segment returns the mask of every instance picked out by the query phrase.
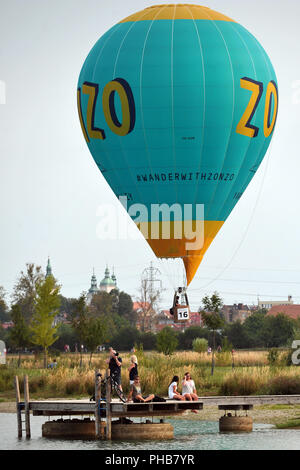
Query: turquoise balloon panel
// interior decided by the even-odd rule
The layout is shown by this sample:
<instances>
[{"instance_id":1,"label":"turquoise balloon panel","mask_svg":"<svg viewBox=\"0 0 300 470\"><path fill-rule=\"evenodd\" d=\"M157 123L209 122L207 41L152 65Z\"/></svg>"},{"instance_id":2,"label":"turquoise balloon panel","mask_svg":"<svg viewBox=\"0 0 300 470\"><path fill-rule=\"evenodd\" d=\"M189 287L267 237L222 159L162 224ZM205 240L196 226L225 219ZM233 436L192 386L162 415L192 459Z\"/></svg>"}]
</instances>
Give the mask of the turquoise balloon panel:
<instances>
[{"instance_id":1,"label":"turquoise balloon panel","mask_svg":"<svg viewBox=\"0 0 300 470\"><path fill-rule=\"evenodd\" d=\"M272 79L276 84L276 76L269 58L258 42L246 29L235 22L181 19L173 21L169 20L126 22L116 25L100 38L87 57L79 77L78 86L81 90L84 83L98 84L98 96L94 106L93 125L104 130L106 139L90 138L88 145L98 167L116 195L128 195L128 205L141 202L151 211L151 204L204 204L205 219L222 221L226 219L256 172L270 142L272 135L265 137L263 128L267 85ZM126 135L118 135L109 128L102 105L102 94L106 84L117 78L125 79L131 89L134 101L135 117L134 128ZM257 136L251 137L235 132L248 106L253 91L241 87L241 81L244 77L263 84L263 90L252 115L247 124L258 128ZM88 95L81 93L81 106L84 125L87 129ZM115 92L113 106L119 123L123 118L120 97ZM271 101L271 118L275 104Z\"/></svg>"}]
</instances>

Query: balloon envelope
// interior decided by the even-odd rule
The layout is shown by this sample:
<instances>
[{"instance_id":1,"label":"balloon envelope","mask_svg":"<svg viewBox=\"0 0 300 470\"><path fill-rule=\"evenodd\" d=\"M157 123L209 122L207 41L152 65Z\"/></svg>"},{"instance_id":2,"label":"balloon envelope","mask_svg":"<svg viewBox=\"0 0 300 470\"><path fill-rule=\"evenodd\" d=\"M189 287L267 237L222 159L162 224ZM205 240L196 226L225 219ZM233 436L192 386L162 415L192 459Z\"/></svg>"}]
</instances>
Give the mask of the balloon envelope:
<instances>
[{"instance_id":1,"label":"balloon envelope","mask_svg":"<svg viewBox=\"0 0 300 470\"><path fill-rule=\"evenodd\" d=\"M266 152L273 134L278 108L277 79L270 60L259 42L241 25L222 14L205 7L179 4L153 6L130 16L114 26L99 39L84 62L78 81L78 108L82 129L89 148L98 167L117 197L123 196L126 200L127 209L158 257L181 257L185 265L188 285L192 279L206 251L256 172ZM193 245L193 237L201 230L202 236Z\"/></svg>"}]
</instances>

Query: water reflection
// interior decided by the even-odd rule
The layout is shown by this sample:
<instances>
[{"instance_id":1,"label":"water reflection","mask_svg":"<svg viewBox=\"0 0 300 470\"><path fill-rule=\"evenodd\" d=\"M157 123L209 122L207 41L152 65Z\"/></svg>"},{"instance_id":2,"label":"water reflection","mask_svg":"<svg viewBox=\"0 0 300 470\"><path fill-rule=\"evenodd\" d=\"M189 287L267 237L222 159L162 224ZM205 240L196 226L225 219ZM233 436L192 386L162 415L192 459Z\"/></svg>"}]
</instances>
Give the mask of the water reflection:
<instances>
[{"instance_id":1,"label":"water reflection","mask_svg":"<svg viewBox=\"0 0 300 470\"><path fill-rule=\"evenodd\" d=\"M41 436L42 425L45 421L45 417L31 417L31 430L32 436L29 440L25 438L17 439L17 424L16 415L11 413L1 413L0 418L1 437L0 450L102 450L143 450L229 450L300 450L300 430L278 430L274 426L266 424L254 424L252 433L219 433L217 422L190 420L181 420L167 419L174 427L174 439L170 441L114 441L110 442L100 441L46 439Z\"/></svg>"}]
</instances>

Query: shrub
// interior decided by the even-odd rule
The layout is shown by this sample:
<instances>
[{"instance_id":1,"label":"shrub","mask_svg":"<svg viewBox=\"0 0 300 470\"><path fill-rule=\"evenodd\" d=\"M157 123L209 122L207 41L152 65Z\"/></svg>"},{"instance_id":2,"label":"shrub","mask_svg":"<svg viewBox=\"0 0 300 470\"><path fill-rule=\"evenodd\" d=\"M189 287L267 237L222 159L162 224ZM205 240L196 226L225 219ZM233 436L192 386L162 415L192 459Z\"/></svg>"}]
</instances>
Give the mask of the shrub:
<instances>
[{"instance_id":1,"label":"shrub","mask_svg":"<svg viewBox=\"0 0 300 470\"><path fill-rule=\"evenodd\" d=\"M81 381L79 377L75 377L75 378L70 379L66 382L65 386L65 390L68 395L73 395L80 394L81 390Z\"/></svg>"},{"instance_id":2,"label":"shrub","mask_svg":"<svg viewBox=\"0 0 300 470\"><path fill-rule=\"evenodd\" d=\"M279 358L279 353L278 349L274 348L273 348L269 350L267 360L268 358L268 362L270 365L274 365L278 364Z\"/></svg>"},{"instance_id":3,"label":"shrub","mask_svg":"<svg viewBox=\"0 0 300 470\"><path fill-rule=\"evenodd\" d=\"M232 357L230 352L226 351L225 352L221 352L215 355L215 362L216 366L222 367L226 366L230 366L232 362Z\"/></svg>"},{"instance_id":4,"label":"shrub","mask_svg":"<svg viewBox=\"0 0 300 470\"><path fill-rule=\"evenodd\" d=\"M162 352L166 355L171 355L175 350L178 344L178 340L177 340L175 332L169 327L166 327L163 329L157 334L156 341L157 351Z\"/></svg>"},{"instance_id":5,"label":"shrub","mask_svg":"<svg viewBox=\"0 0 300 470\"><path fill-rule=\"evenodd\" d=\"M275 395L283 395L300 394L300 377L296 375L291 375L284 374L277 376L270 379L266 386L268 394Z\"/></svg>"},{"instance_id":6,"label":"shrub","mask_svg":"<svg viewBox=\"0 0 300 470\"><path fill-rule=\"evenodd\" d=\"M200 353L206 352L208 347L208 343L207 339L203 338L195 338L192 343L193 349L193 351Z\"/></svg>"},{"instance_id":7,"label":"shrub","mask_svg":"<svg viewBox=\"0 0 300 470\"><path fill-rule=\"evenodd\" d=\"M223 395L235 396L242 395L248 395L257 394L260 390L265 384L265 375L262 369L256 370L258 369L251 370L245 369L241 371L236 371L232 372L225 376L224 380L220 387L220 394Z\"/></svg>"}]
</instances>

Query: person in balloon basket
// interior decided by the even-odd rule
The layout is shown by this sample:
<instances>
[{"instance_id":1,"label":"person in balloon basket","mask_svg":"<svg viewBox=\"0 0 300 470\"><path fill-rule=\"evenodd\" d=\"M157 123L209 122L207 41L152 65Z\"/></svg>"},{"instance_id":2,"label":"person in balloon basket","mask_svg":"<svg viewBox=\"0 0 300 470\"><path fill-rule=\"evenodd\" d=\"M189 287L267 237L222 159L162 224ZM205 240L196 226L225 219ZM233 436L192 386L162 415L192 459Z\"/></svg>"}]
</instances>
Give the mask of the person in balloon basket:
<instances>
[{"instance_id":1,"label":"person in balloon basket","mask_svg":"<svg viewBox=\"0 0 300 470\"><path fill-rule=\"evenodd\" d=\"M107 360L109 369L110 371L110 375L117 384L118 385L120 390L122 391L121 378L121 373L122 359L119 355L119 353L115 351L111 346L109 349L109 359Z\"/></svg>"}]
</instances>

